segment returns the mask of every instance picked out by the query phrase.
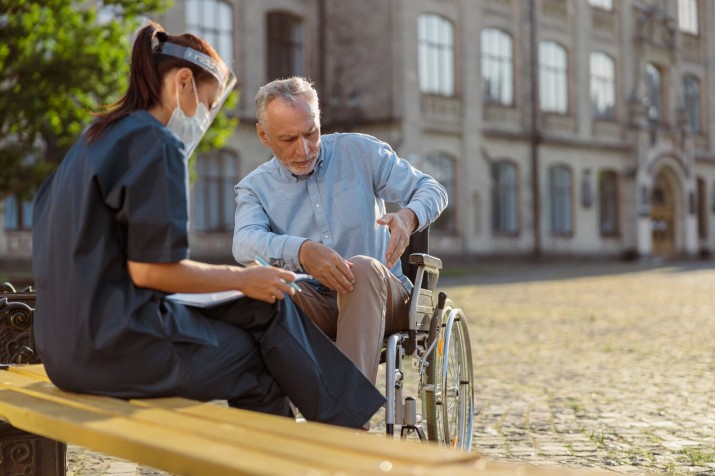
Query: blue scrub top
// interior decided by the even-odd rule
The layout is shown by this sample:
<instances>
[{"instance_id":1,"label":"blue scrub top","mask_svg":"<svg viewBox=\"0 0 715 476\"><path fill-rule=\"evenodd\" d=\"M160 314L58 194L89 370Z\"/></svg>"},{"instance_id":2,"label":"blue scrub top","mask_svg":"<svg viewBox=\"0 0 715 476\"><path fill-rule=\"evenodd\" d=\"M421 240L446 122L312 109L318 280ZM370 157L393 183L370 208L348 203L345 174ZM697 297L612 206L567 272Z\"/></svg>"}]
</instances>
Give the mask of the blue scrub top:
<instances>
[{"instance_id":1,"label":"blue scrub top","mask_svg":"<svg viewBox=\"0 0 715 476\"><path fill-rule=\"evenodd\" d=\"M174 346L189 343L217 346L216 323L204 318L199 311L163 300L164 293L134 286L128 273L127 261L173 263L188 257L187 167L183 144L172 132L146 111L137 111L120 120L89 145L83 137L73 146L57 170L41 187L36 198L33 217L33 271L37 293L34 328L37 349L53 382L66 390L102 393L123 397L172 395L190 376L177 354Z\"/></svg>"}]
</instances>

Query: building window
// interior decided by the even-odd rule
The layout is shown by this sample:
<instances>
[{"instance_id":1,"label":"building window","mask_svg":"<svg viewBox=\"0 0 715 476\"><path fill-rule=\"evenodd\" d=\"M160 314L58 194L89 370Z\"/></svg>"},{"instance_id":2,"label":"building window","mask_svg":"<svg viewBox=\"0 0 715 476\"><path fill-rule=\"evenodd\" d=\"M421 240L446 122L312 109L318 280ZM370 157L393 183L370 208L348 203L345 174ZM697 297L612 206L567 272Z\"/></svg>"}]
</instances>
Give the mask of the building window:
<instances>
[{"instance_id":1,"label":"building window","mask_svg":"<svg viewBox=\"0 0 715 476\"><path fill-rule=\"evenodd\" d=\"M613 4L612 0L589 0L590 5L594 7L600 8L605 10L609 10L609 11L613 9Z\"/></svg>"},{"instance_id":2,"label":"building window","mask_svg":"<svg viewBox=\"0 0 715 476\"><path fill-rule=\"evenodd\" d=\"M663 106L662 93L662 81L660 69L651 63L647 63L645 69L646 90L645 107L645 111L647 119L652 122L660 122L662 119L662 110Z\"/></svg>"},{"instance_id":3,"label":"building window","mask_svg":"<svg viewBox=\"0 0 715 476\"><path fill-rule=\"evenodd\" d=\"M267 17L267 44L268 48L267 57L267 69L268 80L287 78L293 76L303 76L305 72L303 23L301 19L291 15L282 13L269 13Z\"/></svg>"},{"instance_id":4,"label":"building window","mask_svg":"<svg viewBox=\"0 0 715 476\"><path fill-rule=\"evenodd\" d=\"M619 211L618 174L613 171L602 171L599 176L599 212L600 232L602 236L614 236L619 234Z\"/></svg>"},{"instance_id":5,"label":"building window","mask_svg":"<svg viewBox=\"0 0 715 476\"><path fill-rule=\"evenodd\" d=\"M500 234L506 234L515 235L518 231L517 209L518 205L517 196L518 185L517 180L517 169L514 164L506 161L501 161L493 164L491 168L492 176L492 223L493 231Z\"/></svg>"},{"instance_id":6,"label":"building window","mask_svg":"<svg viewBox=\"0 0 715 476\"><path fill-rule=\"evenodd\" d=\"M453 96L455 91L454 36L452 23L444 17L434 14L421 14L418 19L419 82L420 89L423 93Z\"/></svg>"},{"instance_id":7,"label":"building window","mask_svg":"<svg viewBox=\"0 0 715 476\"><path fill-rule=\"evenodd\" d=\"M456 216L455 209L456 195L455 172L455 160L447 154L441 153L435 153L427 156L424 165L424 172L430 175L436 180L446 189L448 196L448 206L431 226L432 231L450 234L456 232Z\"/></svg>"},{"instance_id":8,"label":"building window","mask_svg":"<svg viewBox=\"0 0 715 476\"><path fill-rule=\"evenodd\" d=\"M539 49L539 81L540 107L543 112L567 113L568 107L567 57L565 48L554 42L549 40L540 42Z\"/></svg>"},{"instance_id":9,"label":"building window","mask_svg":"<svg viewBox=\"0 0 715 476\"><path fill-rule=\"evenodd\" d=\"M488 28L481 31L481 38L482 60L481 65L484 88L484 98L486 102L497 103L510 106L513 102L513 53L511 36L498 29Z\"/></svg>"},{"instance_id":10,"label":"building window","mask_svg":"<svg viewBox=\"0 0 715 476\"><path fill-rule=\"evenodd\" d=\"M707 198L707 188L705 180L699 176L696 181L697 193L697 207L698 229L698 237L703 240L707 238L708 233L707 212L708 205Z\"/></svg>"},{"instance_id":11,"label":"building window","mask_svg":"<svg viewBox=\"0 0 715 476\"><path fill-rule=\"evenodd\" d=\"M196 167L198 176L193 194L195 201L191 218L193 226L197 231L208 232L225 232L233 229L235 209L234 185L239 182L239 158L234 154L224 149L207 155L198 156Z\"/></svg>"},{"instance_id":12,"label":"building window","mask_svg":"<svg viewBox=\"0 0 715 476\"><path fill-rule=\"evenodd\" d=\"M554 166L549 169L549 193L550 229L553 234L566 235L572 233L572 172L566 166Z\"/></svg>"},{"instance_id":13,"label":"building window","mask_svg":"<svg viewBox=\"0 0 715 476\"><path fill-rule=\"evenodd\" d=\"M698 0L678 0L678 22L680 30L686 33L697 35L699 31L698 20Z\"/></svg>"},{"instance_id":14,"label":"building window","mask_svg":"<svg viewBox=\"0 0 715 476\"><path fill-rule=\"evenodd\" d=\"M32 218L33 204L32 200L24 200L20 199L15 195L8 195L4 201L4 229L14 231L31 230L32 226Z\"/></svg>"},{"instance_id":15,"label":"building window","mask_svg":"<svg viewBox=\"0 0 715 476\"><path fill-rule=\"evenodd\" d=\"M202 38L210 44L229 67L234 63L233 50L234 46L233 35L233 9L227 2L218 0L186 0L186 27L187 31Z\"/></svg>"},{"instance_id":16,"label":"building window","mask_svg":"<svg viewBox=\"0 0 715 476\"><path fill-rule=\"evenodd\" d=\"M590 57L591 89L591 96L593 116L599 119L613 119L615 115L615 71L613 59L607 54L600 52L593 52Z\"/></svg>"},{"instance_id":17,"label":"building window","mask_svg":"<svg viewBox=\"0 0 715 476\"><path fill-rule=\"evenodd\" d=\"M683 78L683 89L684 105L688 129L691 133L696 134L701 132L700 81L694 76L688 75Z\"/></svg>"}]
</instances>

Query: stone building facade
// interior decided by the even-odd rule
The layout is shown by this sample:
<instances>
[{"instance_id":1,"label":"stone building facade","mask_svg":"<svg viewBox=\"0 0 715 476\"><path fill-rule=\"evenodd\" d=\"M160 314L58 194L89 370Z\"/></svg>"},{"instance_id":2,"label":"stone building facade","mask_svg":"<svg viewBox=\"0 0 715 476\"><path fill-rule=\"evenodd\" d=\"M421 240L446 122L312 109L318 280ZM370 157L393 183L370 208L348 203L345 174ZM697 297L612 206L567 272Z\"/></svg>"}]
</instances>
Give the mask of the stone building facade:
<instances>
[{"instance_id":1,"label":"stone building facade","mask_svg":"<svg viewBox=\"0 0 715 476\"><path fill-rule=\"evenodd\" d=\"M676 257L706 255L715 250L715 100L715 5L705 0L360 0L175 0L173 9L157 18L170 31L192 30L210 40L236 69L240 101L235 113L241 125L223 151L197 158L197 176L192 189L192 252L199 257L229 261L233 213L232 184L271 156L256 137L253 97L260 86L271 79L297 74L313 79L321 98L323 131L361 131L389 142L401 156L434 176L449 189L450 207L432 228L432 248L438 255L531 255Z\"/></svg>"}]
</instances>

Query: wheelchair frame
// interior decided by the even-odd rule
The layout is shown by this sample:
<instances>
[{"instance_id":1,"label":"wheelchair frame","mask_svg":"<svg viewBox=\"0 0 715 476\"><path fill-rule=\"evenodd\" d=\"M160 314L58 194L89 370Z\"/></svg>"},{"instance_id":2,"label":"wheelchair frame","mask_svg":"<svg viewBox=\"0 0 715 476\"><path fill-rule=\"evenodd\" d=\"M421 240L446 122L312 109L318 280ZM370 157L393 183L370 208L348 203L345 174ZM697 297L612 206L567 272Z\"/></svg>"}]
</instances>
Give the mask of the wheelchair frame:
<instances>
[{"instance_id":1,"label":"wheelchair frame","mask_svg":"<svg viewBox=\"0 0 715 476\"><path fill-rule=\"evenodd\" d=\"M400 425L402 438L415 431L421 440L436 441L443 445L467 451L471 449L474 414L473 372L471 350L466 318L462 310L455 307L443 291L434 298L442 262L437 258L425 253L412 253L413 250L428 250L428 229L414 235L408 252L402 256L403 269L412 280L414 287L410 301L408 330L393 334L386 339L385 357L386 371L386 411L385 418L387 435L394 435L395 425ZM418 396L422 401L423 422L417 420L417 403L413 396L403 397L404 373L403 358L410 357L419 371ZM426 435L423 426L424 422L427 430Z\"/></svg>"}]
</instances>

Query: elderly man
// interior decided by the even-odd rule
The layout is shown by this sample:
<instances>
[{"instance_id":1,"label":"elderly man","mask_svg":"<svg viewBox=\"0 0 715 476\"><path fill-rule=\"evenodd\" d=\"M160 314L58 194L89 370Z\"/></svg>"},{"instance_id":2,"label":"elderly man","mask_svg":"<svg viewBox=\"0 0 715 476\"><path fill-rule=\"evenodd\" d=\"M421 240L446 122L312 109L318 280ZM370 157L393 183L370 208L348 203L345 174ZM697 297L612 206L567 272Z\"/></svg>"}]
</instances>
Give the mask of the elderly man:
<instances>
[{"instance_id":1,"label":"elderly man","mask_svg":"<svg viewBox=\"0 0 715 476\"><path fill-rule=\"evenodd\" d=\"M237 204L232 253L239 264L248 264L260 257L279 267L312 275L314 279L298 283L303 291L293 296L297 304L371 380L375 381L383 337L407 327L408 301L412 285L402 272L399 258L407 246L412 233L425 228L438 217L447 204L446 190L431 177L417 170L396 155L389 145L371 136L353 133L321 135L318 96L311 83L299 76L265 84L256 95L257 133L262 142L275 156L249 174L235 187ZM395 203L403 207L395 213L386 213L385 202Z\"/></svg>"}]
</instances>

